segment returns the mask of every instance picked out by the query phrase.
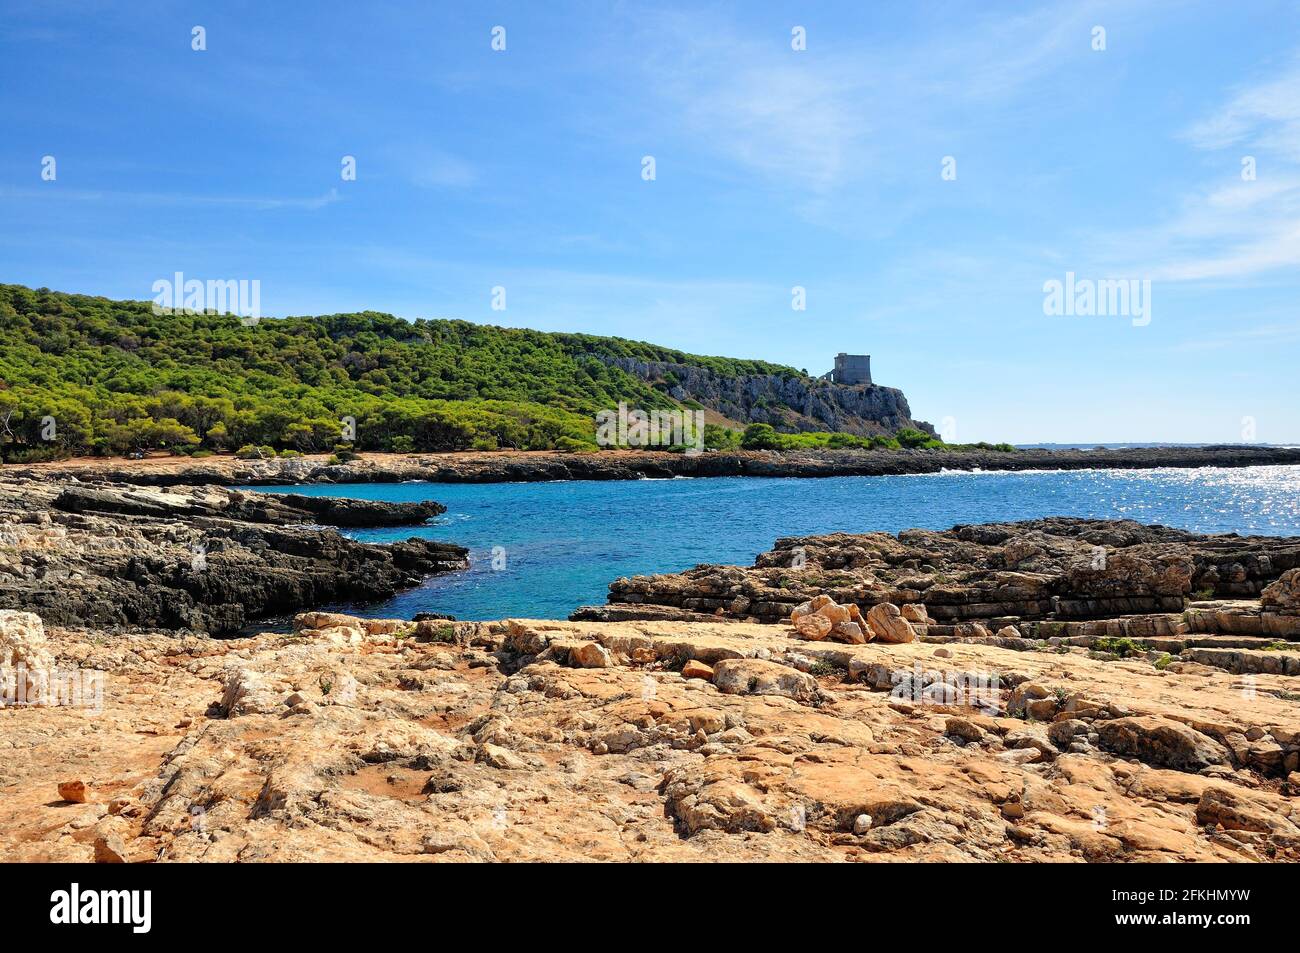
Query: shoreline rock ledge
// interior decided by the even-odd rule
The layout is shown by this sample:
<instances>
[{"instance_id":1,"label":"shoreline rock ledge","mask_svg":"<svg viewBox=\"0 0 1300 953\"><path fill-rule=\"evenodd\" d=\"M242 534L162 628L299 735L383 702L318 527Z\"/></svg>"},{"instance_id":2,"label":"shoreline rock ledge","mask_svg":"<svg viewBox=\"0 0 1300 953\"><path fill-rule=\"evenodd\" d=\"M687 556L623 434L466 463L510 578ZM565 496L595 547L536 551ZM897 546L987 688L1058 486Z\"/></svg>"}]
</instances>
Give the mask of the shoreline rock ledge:
<instances>
[{"instance_id":1,"label":"shoreline rock ledge","mask_svg":"<svg viewBox=\"0 0 1300 953\"><path fill-rule=\"evenodd\" d=\"M948 637L987 636L1011 626L1046 637L1089 622L1110 621L1110 635L1169 635L1194 631L1300 639L1300 618L1291 606L1300 591L1288 571L1300 568L1300 537L1242 537L1235 534L1205 535L1130 521L1056 517L1018 522L956 526L948 531L906 530L894 535L882 532L781 538L750 567L703 565L678 573L621 578L610 584L607 605L579 608L572 620L703 620L720 618L771 624L785 622L808 600L826 598L866 617L875 606L917 604L928 614L930 634Z\"/></svg>"},{"instance_id":2,"label":"shoreline rock ledge","mask_svg":"<svg viewBox=\"0 0 1300 953\"><path fill-rule=\"evenodd\" d=\"M417 525L445 510L437 503L391 503L293 495L277 496L208 487L150 489L102 483L89 485L48 480L12 480L0 474L0 608L36 612L47 624L98 628L153 627L217 634L235 632L257 619L333 603L366 603L386 599L432 575L468 568L466 548L416 537L382 546L351 540L332 527Z\"/></svg>"}]
</instances>

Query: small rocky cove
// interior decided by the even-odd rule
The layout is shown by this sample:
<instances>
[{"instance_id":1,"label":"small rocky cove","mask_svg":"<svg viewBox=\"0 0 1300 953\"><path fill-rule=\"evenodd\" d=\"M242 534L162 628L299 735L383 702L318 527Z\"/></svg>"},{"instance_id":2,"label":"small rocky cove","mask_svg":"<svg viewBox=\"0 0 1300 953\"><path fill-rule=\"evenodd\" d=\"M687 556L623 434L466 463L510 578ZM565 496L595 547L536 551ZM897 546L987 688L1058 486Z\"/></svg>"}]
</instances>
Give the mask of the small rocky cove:
<instances>
[{"instance_id":1,"label":"small rocky cove","mask_svg":"<svg viewBox=\"0 0 1300 953\"><path fill-rule=\"evenodd\" d=\"M1265 862L1300 860L1300 538L1203 535L1142 523L1058 518L916 531L781 538L750 567L716 566L612 581L607 605L582 608L569 620L363 619L313 608L338 600L372 601L467 564L463 547L417 539L386 545L353 542L338 527L417 525L441 512L439 503L383 503L294 495L267 496L200 484L151 489L110 480L0 478L0 810L0 856L7 860L186 861L401 861L672 860ZM216 638L271 612L297 612L291 632ZM57 689L70 675L98 680L96 704L72 703Z\"/></svg>"}]
</instances>

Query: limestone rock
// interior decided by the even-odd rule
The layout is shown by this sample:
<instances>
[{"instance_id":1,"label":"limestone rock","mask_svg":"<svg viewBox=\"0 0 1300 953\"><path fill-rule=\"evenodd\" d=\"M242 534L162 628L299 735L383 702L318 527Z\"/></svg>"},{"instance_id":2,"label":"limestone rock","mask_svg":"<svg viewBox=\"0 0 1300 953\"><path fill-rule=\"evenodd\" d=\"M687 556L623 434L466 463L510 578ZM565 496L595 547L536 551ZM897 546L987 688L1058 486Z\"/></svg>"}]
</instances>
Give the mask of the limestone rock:
<instances>
[{"instance_id":1,"label":"limestone rock","mask_svg":"<svg viewBox=\"0 0 1300 953\"><path fill-rule=\"evenodd\" d=\"M826 617L820 613L816 614L805 615L794 620L795 631L804 638L811 641L821 641L831 634L834 624Z\"/></svg>"},{"instance_id":2,"label":"limestone rock","mask_svg":"<svg viewBox=\"0 0 1300 953\"><path fill-rule=\"evenodd\" d=\"M1300 568L1284 571L1280 577L1261 592L1261 604L1266 608L1284 612L1300 612Z\"/></svg>"},{"instance_id":3,"label":"limestone rock","mask_svg":"<svg viewBox=\"0 0 1300 953\"><path fill-rule=\"evenodd\" d=\"M842 605L836 604L828 595L822 594L792 609L790 618L797 633L803 638L810 641L821 641L827 639L852 644L864 644L868 638L861 612L857 605L852 603Z\"/></svg>"},{"instance_id":4,"label":"limestone rock","mask_svg":"<svg viewBox=\"0 0 1300 953\"><path fill-rule=\"evenodd\" d=\"M805 703L815 701L819 696L819 691L815 677L778 663L757 659L723 659L714 668L714 683L721 692L728 694L780 695Z\"/></svg>"},{"instance_id":5,"label":"limestone rock","mask_svg":"<svg viewBox=\"0 0 1300 953\"><path fill-rule=\"evenodd\" d=\"M584 668L605 668L611 665L611 657L609 651L598 642L584 642L576 646L570 653L571 662L576 666Z\"/></svg>"},{"instance_id":6,"label":"limestone rock","mask_svg":"<svg viewBox=\"0 0 1300 953\"><path fill-rule=\"evenodd\" d=\"M902 617L911 623L919 625L929 625L932 621L927 612L925 605L920 603L906 603L901 606L900 610Z\"/></svg>"},{"instance_id":7,"label":"limestone rock","mask_svg":"<svg viewBox=\"0 0 1300 953\"><path fill-rule=\"evenodd\" d=\"M467 568L467 550L453 544L417 538L384 545L359 542L324 524L352 526L419 523L443 508L434 503L391 503L311 497L294 498L209 487L142 488L104 481L90 487L70 474L56 479L43 472L15 481L8 466L0 477L0 526L22 526L21 545L0 547L0 608L35 612L48 626L147 627L229 633L260 617L289 613L327 601L369 602L387 598L431 575Z\"/></svg>"},{"instance_id":8,"label":"limestone rock","mask_svg":"<svg viewBox=\"0 0 1300 953\"><path fill-rule=\"evenodd\" d=\"M867 623L875 638L883 642L895 644L912 642L915 638L915 632L911 624L903 617L899 608L891 603L883 602L872 607L867 614Z\"/></svg>"},{"instance_id":9,"label":"limestone rock","mask_svg":"<svg viewBox=\"0 0 1300 953\"><path fill-rule=\"evenodd\" d=\"M0 708L10 705L23 706L39 706L49 704L55 700L51 691L50 678L55 665L46 640L42 620L34 613L0 609Z\"/></svg>"},{"instance_id":10,"label":"limestone rock","mask_svg":"<svg viewBox=\"0 0 1300 953\"><path fill-rule=\"evenodd\" d=\"M1221 765L1229 762L1228 752L1220 743L1188 726L1170 719L1148 716L1137 716L1098 722L1097 728L1101 745L1108 750L1123 755L1136 757L1149 764L1179 770L1196 772L1212 765Z\"/></svg>"},{"instance_id":11,"label":"limestone rock","mask_svg":"<svg viewBox=\"0 0 1300 953\"><path fill-rule=\"evenodd\" d=\"M714 677L714 669L710 666L695 659L691 659L682 667L682 677L689 679L702 679L706 681L712 681Z\"/></svg>"},{"instance_id":12,"label":"limestone rock","mask_svg":"<svg viewBox=\"0 0 1300 953\"><path fill-rule=\"evenodd\" d=\"M834 625L830 632L830 638L835 641L851 644L864 644L869 640L864 630L865 621L844 621Z\"/></svg>"},{"instance_id":13,"label":"limestone rock","mask_svg":"<svg viewBox=\"0 0 1300 953\"><path fill-rule=\"evenodd\" d=\"M788 627L729 620L702 604L692 616L575 623L541 620L456 623L452 640L407 638L403 620L314 619L315 631L359 632L358 641L275 634L217 640L154 632L48 629L54 658L108 673L102 713L56 708L3 713L0 737L0 856L15 860L88 862L100 837L118 858L146 861L699 861L1148 862L1299 861L1299 739L1292 677L1283 670L1252 673L1253 698L1243 704L1244 677L1200 665L1193 671L963 639L952 612L932 625L944 643L792 643ZM889 584L835 592L853 624L856 603L928 604L931 616L978 605L981 618L1006 618L994 601L1036 600L1061 551L1190 545L1179 531L1070 520L1011 575L1001 563L1006 526L856 536L809 554L820 586L862 569ZM1282 564L1300 551L1236 537L1194 544L1200 566L1220 566L1220 584L1258 588L1266 552ZM1187 637L1139 631L1132 615L1084 620L1088 636ZM52 802L55 788L87 766L83 784L96 786L83 806ZM607 668L574 667L573 650L596 642L610 653ZM743 595L757 618L790 593L775 589ZM734 570L716 597L732 607L750 571ZM1082 633L1054 620L1031 623L1067 643ZM996 561L997 590L975 584L983 556ZM678 672L711 665L720 690ZM1000 716L1002 712L1051 713L1051 722ZM980 675L1000 676L984 696ZM788 599L771 619L791 615Z\"/></svg>"},{"instance_id":14,"label":"limestone rock","mask_svg":"<svg viewBox=\"0 0 1300 953\"><path fill-rule=\"evenodd\" d=\"M1220 785L1206 787L1196 807L1196 820L1202 824L1217 824L1225 829L1280 834L1290 837L1300 836L1300 827L1285 816L1286 800L1274 796Z\"/></svg>"},{"instance_id":15,"label":"limestone rock","mask_svg":"<svg viewBox=\"0 0 1300 953\"><path fill-rule=\"evenodd\" d=\"M98 864L120 864L128 862L127 848L121 837L114 833L98 835L93 844L94 862Z\"/></svg>"}]
</instances>

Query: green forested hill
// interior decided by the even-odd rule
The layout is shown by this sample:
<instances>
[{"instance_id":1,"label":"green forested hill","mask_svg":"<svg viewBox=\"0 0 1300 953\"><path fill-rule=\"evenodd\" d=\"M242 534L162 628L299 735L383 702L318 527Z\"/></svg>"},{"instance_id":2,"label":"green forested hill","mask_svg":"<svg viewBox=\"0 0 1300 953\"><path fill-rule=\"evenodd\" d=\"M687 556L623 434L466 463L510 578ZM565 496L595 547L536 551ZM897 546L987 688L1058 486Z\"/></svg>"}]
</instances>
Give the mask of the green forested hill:
<instances>
[{"instance_id":1,"label":"green forested hill","mask_svg":"<svg viewBox=\"0 0 1300 953\"><path fill-rule=\"evenodd\" d=\"M703 357L616 338L510 329L443 320L409 322L377 312L264 320L250 327L227 315L155 315L151 304L0 285L0 450L7 459L33 459L53 453L114 453L162 447L185 451L264 445L307 452L329 450L340 441L341 417L356 418L358 450L426 450L594 446L594 413L622 402L645 409L673 407L677 404L657 388L598 359L620 357L703 365L717 373L799 375L793 368L753 361ZM54 420L55 440L42 440L42 421Z\"/></svg>"}]
</instances>

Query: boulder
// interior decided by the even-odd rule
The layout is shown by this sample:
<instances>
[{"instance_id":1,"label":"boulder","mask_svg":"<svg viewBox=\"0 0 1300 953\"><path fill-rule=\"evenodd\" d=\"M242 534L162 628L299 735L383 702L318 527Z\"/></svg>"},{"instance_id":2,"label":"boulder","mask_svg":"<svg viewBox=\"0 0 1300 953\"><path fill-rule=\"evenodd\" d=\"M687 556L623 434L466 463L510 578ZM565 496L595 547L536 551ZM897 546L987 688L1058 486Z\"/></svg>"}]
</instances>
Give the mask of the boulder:
<instances>
[{"instance_id":1,"label":"boulder","mask_svg":"<svg viewBox=\"0 0 1300 953\"><path fill-rule=\"evenodd\" d=\"M695 659L691 659L683 666L682 673L683 677L689 679L702 679L708 681L712 681L714 677L714 669L710 666Z\"/></svg>"},{"instance_id":2,"label":"boulder","mask_svg":"<svg viewBox=\"0 0 1300 953\"><path fill-rule=\"evenodd\" d=\"M827 639L853 644L864 644L868 639L868 632L857 604L837 605L830 597L823 594L797 606L791 612L790 619L797 633L803 638L810 641L821 641Z\"/></svg>"},{"instance_id":3,"label":"boulder","mask_svg":"<svg viewBox=\"0 0 1300 953\"><path fill-rule=\"evenodd\" d=\"M921 625L928 625L932 623L924 604L916 603L908 603L903 605L899 608L903 618L909 622Z\"/></svg>"},{"instance_id":4,"label":"boulder","mask_svg":"<svg viewBox=\"0 0 1300 953\"><path fill-rule=\"evenodd\" d=\"M830 620L821 614L808 614L794 619L794 625L796 632L804 638L811 641L821 641L829 636L834 626Z\"/></svg>"},{"instance_id":5,"label":"boulder","mask_svg":"<svg viewBox=\"0 0 1300 953\"><path fill-rule=\"evenodd\" d=\"M570 660L574 666L584 668L607 668L613 663L609 652L604 646L597 642L584 642L575 646L570 653Z\"/></svg>"},{"instance_id":6,"label":"boulder","mask_svg":"<svg viewBox=\"0 0 1300 953\"><path fill-rule=\"evenodd\" d=\"M912 642L915 638L915 632L910 623L903 617L900 609L891 603L884 602L873 606L867 613L867 623L874 637L880 641L895 644Z\"/></svg>"},{"instance_id":7,"label":"boulder","mask_svg":"<svg viewBox=\"0 0 1300 953\"><path fill-rule=\"evenodd\" d=\"M93 846L95 863L112 864L128 863L127 849L121 837L113 833L97 836Z\"/></svg>"},{"instance_id":8,"label":"boulder","mask_svg":"<svg viewBox=\"0 0 1300 953\"><path fill-rule=\"evenodd\" d=\"M835 624L830 633L830 639L850 644L865 644L868 640L867 635L863 628L863 624L855 621L847 621Z\"/></svg>"},{"instance_id":9,"label":"boulder","mask_svg":"<svg viewBox=\"0 0 1300 953\"><path fill-rule=\"evenodd\" d=\"M50 675L54 668L54 661L46 640L42 620L34 613L0 609L0 708L7 705L26 706L44 706L54 702L50 684Z\"/></svg>"},{"instance_id":10,"label":"boulder","mask_svg":"<svg viewBox=\"0 0 1300 953\"><path fill-rule=\"evenodd\" d=\"M1300 612L1300 568L1287 570L1274 582L1262 590L1260 601L1265 608L1283 612Z\"/></svg>"},{"instance_id":11,"label":"boulder","mask_svg":"<svg viewBox=\"0 0 1300 953\"><path fill-rule=\"evenodd\" d=\"M1225 829L1286 835L1293 838L1300 835L1300 828L1285 816L1287 805L1286 799L1262 792L1252 792L1224 785L1213 785L1205 789L1196 807L1196 821L1202 825L1217 824Z\"/></svg>"},{"instance_id":12,"label":"boulder","mask_svg":"<svg viewBox=\"0 0 1300 953\"><path fill-rule=\"evenodd\" d=\"M58 783L58 796L64 801L75 803L85 803L87 800L88 786L80 779Z\"/></svg>"},{"instance_id":13,"label":"boulder","mask_svg":"<svg viewBox=\"0 0 1300 953\"><path fill-rule=\"evenodd\" d=\"M1229 762L1229 755L1224 746L1210 737L1180 722L1153 716L1137 716L1097 722L1096 726L1102 747L1117 754L1134 757L1151 765L1185 771L1196 772L1212 765L1221 765Z\"/></svg>"},{"instance_id":14,"label":"boulder","mask_svg":"<svg viewBox=\"0 0 1300 953\"><path fill-rule=\"evenodd\" d=\"M781 695L804 703L816 700L821 695L814 676L774 662L757 659L725 659L717 663L714 669L714 683L723 694Z\"/></svg>"}]
</instances>

